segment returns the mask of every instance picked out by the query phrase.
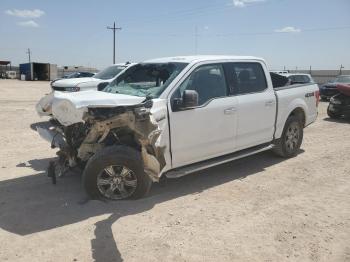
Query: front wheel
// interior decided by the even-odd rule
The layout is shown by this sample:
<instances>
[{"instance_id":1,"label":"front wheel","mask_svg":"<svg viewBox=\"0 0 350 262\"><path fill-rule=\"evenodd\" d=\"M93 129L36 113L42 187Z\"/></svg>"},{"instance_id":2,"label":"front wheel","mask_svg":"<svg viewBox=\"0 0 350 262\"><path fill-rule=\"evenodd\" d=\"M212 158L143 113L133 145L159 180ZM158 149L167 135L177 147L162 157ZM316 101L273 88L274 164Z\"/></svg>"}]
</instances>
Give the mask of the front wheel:
<instances>
[{"instance_id":1,"label":"front wheel","mask_svg":"<svg viewBox=\"0 0 350 262\"><path fill-rule=\"evenodd\" d=\"M273 150L277 155L288 158L297 155L298 151L299 150L302 143L303 137L303 125L301 119L295 116L290 116L287 120L284 128L283 131L281 138L276 141L275 146Z\"/></svg>"},{"instance_id":2,"label":"front wheel","mask_svg":"<svg viewBox=\"0 0 350 262\"><path fill-rule=\"evenodd\" d=\"M334 112L330 110L330 105L328 105L327 112L327 114L330 118L337 119L341 117L341 114L337 113Z\"/></svg>"},{"instance_id":3,"label":"front wheel","mask_svg":"<svg viewBox=\"0 0 350 262\"><path fill-rule=\"evenodd\" d=\"M87 194L93 199L105 198L113 200L130 199L137 199L142 197L147 194L151 186L152 182L149 176L144 173L143 166L143 162L139 152L134 149L127 146L110 146L112 147L107 147L98 152L89 160L83 173L82 182Z\"/></svg>"}]
</instances>

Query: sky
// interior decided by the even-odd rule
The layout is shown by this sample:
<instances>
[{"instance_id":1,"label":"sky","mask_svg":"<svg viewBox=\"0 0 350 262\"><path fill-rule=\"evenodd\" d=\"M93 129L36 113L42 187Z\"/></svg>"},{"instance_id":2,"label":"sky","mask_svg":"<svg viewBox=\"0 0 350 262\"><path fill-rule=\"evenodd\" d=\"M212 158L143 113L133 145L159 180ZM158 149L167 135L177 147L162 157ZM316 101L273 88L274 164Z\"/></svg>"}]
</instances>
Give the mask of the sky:
<instances>
[{"instance_id":1,"label":"sky","mask_svg":"<svg viewBox=\"0 0 350 262\"><path fill-rule=\"evenodd\" d=\"M100 0L49 1L45 0L0 0L0 60L10 60L14 66L28 61L27 49L30 48L32 61L74 66L83 65L101 69L113 63L113 33L106 26L112 26L114 20L121 29L116 32L116 62L138 62L157 57L200 54L247 55L262 57L266 60L271 69L309 69L339 69L341 63L345 69L350 69L350 0L191 0L179 0L175 1L163 0Z\"/></svg>"}]
</instances>

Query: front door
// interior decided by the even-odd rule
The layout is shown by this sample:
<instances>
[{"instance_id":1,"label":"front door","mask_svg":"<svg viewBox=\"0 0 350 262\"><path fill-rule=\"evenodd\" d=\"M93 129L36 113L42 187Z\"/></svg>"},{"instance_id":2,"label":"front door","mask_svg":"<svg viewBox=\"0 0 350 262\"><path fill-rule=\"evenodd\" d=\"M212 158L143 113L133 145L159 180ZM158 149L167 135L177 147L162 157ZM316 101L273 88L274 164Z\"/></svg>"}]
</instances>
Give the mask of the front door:
<instances>
[{"instance_id":1,"label":"front door","mask_svg":"<svg viewBox=\"0 0 350 262\"><path fill-rule=\"evenodd\" d=\"M237 117L236 113L238 101L237 97L229 96L227 85L222 64L209 64L199 66L193 70L190 74L181 84L172 95L170 102L176 97L180 97L184 90L195 90L198 94L198 106L194 108L177 111L170 110L170 129L172 160L173 168L212 158L218 156L234 151L235 143L236 125Z\"/></svg>"}]
</instances>

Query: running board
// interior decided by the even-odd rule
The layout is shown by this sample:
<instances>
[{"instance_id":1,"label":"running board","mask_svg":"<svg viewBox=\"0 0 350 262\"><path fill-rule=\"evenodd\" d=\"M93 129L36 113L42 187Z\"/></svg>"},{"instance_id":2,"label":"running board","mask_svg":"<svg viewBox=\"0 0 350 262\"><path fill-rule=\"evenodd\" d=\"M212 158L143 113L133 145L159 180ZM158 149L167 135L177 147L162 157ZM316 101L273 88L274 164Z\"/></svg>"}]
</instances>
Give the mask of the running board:
<instances>
[{"instance_id":1,"label":"running board","mask_svg":"<svg viewBox=\"0 0 350 262\"><path fill-rule=\"evenodd\" d=\"M164 174L168 178L178 178L195 172L201 170L229 162L255 154L261 152L266 151L272 149L274 145L272 144L262 144L264 145L257 146L247 149L242 150L237 152L222 156L203 161L174 169L169 171Z\"/></svg>"}]
</instances>

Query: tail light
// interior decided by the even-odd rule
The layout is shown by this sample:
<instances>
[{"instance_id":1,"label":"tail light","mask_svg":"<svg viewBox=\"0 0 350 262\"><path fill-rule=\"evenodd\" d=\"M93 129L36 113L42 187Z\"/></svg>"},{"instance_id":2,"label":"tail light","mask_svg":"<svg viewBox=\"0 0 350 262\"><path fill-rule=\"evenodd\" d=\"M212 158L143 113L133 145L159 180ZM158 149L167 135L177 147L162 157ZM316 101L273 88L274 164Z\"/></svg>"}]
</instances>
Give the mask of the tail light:
<instances>
[{"instance_id":1,"label":"tail light","mask_svg":"<svg viewBox=\"0 0 350 262\"><path fill-rule=\"evenodd\" d=\"M318 90L316 91L315 91L314 95L315 93L316 103L317 108L318 107L320 99L320 91Z\"/></svg>"}]
</instances>

